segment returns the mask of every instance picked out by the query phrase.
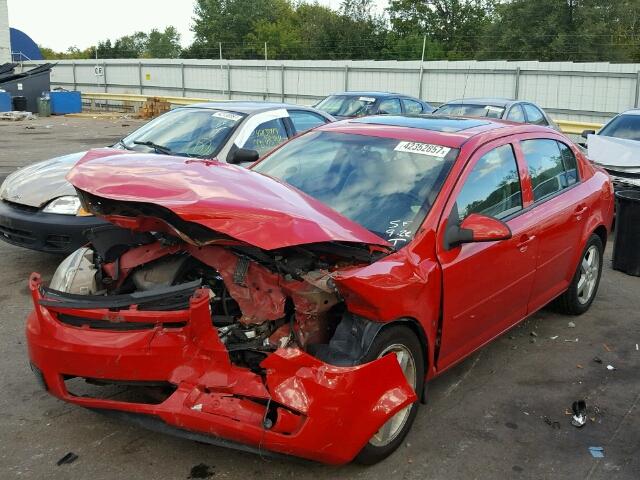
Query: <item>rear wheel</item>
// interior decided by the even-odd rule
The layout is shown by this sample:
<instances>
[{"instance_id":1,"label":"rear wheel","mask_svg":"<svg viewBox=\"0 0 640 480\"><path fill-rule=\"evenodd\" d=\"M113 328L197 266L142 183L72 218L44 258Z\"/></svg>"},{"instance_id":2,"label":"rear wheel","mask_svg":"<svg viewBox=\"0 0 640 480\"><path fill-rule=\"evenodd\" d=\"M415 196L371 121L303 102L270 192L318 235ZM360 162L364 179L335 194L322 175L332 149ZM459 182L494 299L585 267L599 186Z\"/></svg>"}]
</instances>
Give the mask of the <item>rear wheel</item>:
<instances>
[{"instance_id":1,"label":"rear wheel","mask_svg":"<svg viewBox=\"0 0 640 480\"><path fill-rule=\"evenodd\" d=\"M563 313L573 315L579 315L587 311L591 305L596 295L602 271L603 261L603 246L602 241L598 235L592 234L585 248L573 279L569 287L558 299L557 303L559 310Z\"/></svg>"},{"instance_id":2,"label":"rear wheel","mask_svg":"<svg viewBox=\"0 0 640 480\"><path fill-rule=\"evenodd\" d=\"M425 362L422 348L418 339L411 329L405 326L395 326L382 331L374 341L368 353L364 358L364 362L369 362L390 354L395 355L408 382L420 397L424 383ZM417 413L419 401L417 401L398 412L383 425L369 441L355 459L359 464L374 464L384 459L399 447L411 427Z\"/></svg>"}]
</instances>

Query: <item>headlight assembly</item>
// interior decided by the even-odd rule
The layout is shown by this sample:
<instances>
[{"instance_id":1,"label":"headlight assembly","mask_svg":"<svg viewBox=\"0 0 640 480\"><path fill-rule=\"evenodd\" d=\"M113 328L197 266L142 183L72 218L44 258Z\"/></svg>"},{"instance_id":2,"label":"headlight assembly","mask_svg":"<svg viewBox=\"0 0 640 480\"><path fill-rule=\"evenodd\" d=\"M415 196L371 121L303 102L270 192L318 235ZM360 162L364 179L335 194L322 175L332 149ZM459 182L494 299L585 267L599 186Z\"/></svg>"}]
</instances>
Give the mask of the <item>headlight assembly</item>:
<instances>
[{"instance_id":1,"label":"headlight assembly","mask_svg":"<svg viewBox=\"0 0 640 480\"><path fill-rule=\"evenodd\" d=\"M71 215L87 216L91 214L84 210L81 205L80 199L76 196L63 196L55 199L50 202L44 207L43 212L48 213Z\"/></svg>"}]
</instances>

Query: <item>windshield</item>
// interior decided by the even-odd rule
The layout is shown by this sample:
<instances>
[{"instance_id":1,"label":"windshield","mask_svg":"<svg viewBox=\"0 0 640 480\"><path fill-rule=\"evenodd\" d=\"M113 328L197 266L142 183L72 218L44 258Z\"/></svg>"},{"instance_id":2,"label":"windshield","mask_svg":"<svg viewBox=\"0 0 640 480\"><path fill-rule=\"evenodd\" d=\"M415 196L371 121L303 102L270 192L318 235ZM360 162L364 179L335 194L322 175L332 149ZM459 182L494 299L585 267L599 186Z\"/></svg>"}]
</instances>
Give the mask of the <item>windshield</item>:
<instances>
[{"instance_id":1,"label":"windshield","mask_svg":"<svg viewBox=\"0 0 640 480\"><path fill-rule=\"evenodd\" d=\"M180 108L171 111L153 120L127 137L122 142L125 148L138 151L156 151L181 156L210 158L216 155L241 121L246 115L228 111L197 108Z\"/></svg>"},{"instance_id":2,"label":"windshield","mask_svg":"<svg viewBox=\"0 0 640 480\"><path fill-rule=\"evenodd\" d=\"M599 132L599 135L631 140L640 141L640 115L620 115L614 119Z\"/></svg>"},{"instance_id":3,"label":"windshield","mask_svg":"<svg viewBox=\"0 0 640 480\"><path fill-rule=\"evenodd\" d=\"M374 104L376 100L374 97L362 96L334 95L326 98L318 104L315 108L335 116L340 116L353 117L365 115L370 112L370 109Z\"/></svg>"},{"instance_id":4,"label":"windshield","mask_svg":"<svg viewBox=\"0 0 640 480\"><path fill-rule=\"evenodd\" d=\"M437 109L435 113L443 115L456 116L465 116L484 117L500 119L504 113L505 109L504 107L489 105L457 104L446 104Z\"/></svg>"},{"instance_id":5,"label":"windshield","mask_svg":"<svg viewBox=\"0 0 640 480\"><path fill-rule=\"evenodd\" d=\"M253 169L286 182L294 186L399 247L410 241L435 199L457 155L459 150L436 145L369 136L328 132L311 132L291 141L256 165Z\"/></svg>"}]
</instances>

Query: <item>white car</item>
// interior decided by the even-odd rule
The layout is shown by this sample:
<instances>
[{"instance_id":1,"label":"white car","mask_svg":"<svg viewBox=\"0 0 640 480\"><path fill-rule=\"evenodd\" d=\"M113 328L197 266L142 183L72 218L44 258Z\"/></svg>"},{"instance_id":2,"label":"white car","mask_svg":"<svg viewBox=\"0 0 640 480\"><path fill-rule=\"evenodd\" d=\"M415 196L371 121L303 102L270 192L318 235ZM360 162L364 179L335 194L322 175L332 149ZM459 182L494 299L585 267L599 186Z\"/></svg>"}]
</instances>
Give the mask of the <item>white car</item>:
<instances>
[{"instance_id":1,"label":"white car","mask_svg":"<svg viewBox=\"0 0 640 480\"><path fill-rule=\"evenodd\" d=\"M640 109L634 109L623 112L616 116L607 123L597 132L593 130L584 130L581 136L587 140L587 155L593 162L607 170L611 176L616 190L640 188Z\"/></svg>"}]
</instances>

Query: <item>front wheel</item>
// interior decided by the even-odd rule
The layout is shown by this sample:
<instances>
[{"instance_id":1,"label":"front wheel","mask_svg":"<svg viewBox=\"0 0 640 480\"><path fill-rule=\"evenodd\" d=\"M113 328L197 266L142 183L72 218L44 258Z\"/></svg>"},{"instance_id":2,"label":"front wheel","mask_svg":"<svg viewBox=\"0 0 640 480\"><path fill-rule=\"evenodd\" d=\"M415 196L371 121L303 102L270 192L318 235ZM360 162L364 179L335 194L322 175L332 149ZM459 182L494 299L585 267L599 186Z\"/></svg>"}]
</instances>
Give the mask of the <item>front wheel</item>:
<instances>
[{"instance_id":1,"label":"front wheel","mask_svg":"<svg viewBox=\"0 0 640 480\"><path fill-rule=\"evenodd\" d=\"M375 360L389 354L395 354L406 379L419 397L424 384L425 361L422 348L419 341L413 331L405 326L395 326L382 331L374 341L363 361L368 362ZM410 429L417 413L419 401L417 401L398 412L383 425L368 442L355 459L357 463L369 465L379 462L388 456L399 447Z\"/></svg>"},{"instance_id":2,"label":"front wheel","mask_svg":"<svg viewBox=\"0 0 640 480\"><path fill-rule=\"evenodd\" d=\"M588 241L583 253L575 274L569 287L558 299L557 305L562 313L573 315L579 315L585 313L591 305L596 295L602 271L603 263L603 246L602 241L598 235L592 234Z\"/></svg>"}]
</instances>

